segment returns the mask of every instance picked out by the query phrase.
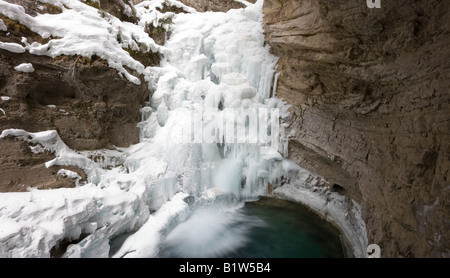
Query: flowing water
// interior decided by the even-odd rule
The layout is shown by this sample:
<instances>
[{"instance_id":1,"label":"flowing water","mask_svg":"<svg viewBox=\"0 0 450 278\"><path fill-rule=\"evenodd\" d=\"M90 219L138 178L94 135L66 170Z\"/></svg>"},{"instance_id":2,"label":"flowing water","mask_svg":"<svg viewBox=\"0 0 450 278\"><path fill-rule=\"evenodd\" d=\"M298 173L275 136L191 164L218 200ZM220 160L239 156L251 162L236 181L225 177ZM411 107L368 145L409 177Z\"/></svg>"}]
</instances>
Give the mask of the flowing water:
<instances>
[{"instance_id":1,"label":"flowing water","mask_svg":"<svg viewBox=\"0 0 450 278\"><path fill-rule=\"evenodd\" d=\"M315 214L299 204L282 200L272 199L262 199L256 202L249 202L239 208L229 211L219 213L210 208L202 208L194 212L188 220L177 227L168 235L162 246L159 257L202 258L212 257L233 258L343 258L344 254L338 230Z\"/></svg>"}]
</instances>

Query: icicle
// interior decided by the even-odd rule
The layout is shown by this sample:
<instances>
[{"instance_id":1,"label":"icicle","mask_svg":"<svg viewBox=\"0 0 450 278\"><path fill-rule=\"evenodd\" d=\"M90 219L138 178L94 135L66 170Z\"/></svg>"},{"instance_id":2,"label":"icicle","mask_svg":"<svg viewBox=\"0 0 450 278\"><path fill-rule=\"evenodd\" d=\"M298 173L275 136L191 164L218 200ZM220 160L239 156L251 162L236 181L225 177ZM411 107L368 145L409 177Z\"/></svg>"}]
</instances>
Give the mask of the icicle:
<instances>
[{"instance_id":1,"label":"icicle","mask_svg":"<svg viewBox=\"0 0 450 278\"><path fill-rule=\"evenodd\" d=\"M274 83L273 87L272 96L270 97L274 98L276 97L276 93L277 89L278 79L281 73L279 72L278 71L275 75L274 79Z\"/></svg>"}]
</instances>

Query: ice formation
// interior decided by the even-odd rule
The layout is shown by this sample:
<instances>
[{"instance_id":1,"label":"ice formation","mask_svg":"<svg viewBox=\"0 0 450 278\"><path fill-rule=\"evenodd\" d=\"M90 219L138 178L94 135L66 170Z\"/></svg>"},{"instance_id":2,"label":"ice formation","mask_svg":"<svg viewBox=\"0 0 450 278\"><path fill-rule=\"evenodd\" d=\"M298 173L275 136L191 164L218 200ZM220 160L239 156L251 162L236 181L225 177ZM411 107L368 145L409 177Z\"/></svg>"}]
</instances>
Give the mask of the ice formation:
<instances>
[{"instance_id":1,"label":"ice formation","mask_svg":"<svg viewBox=\"0 0 450 278\"><path fill-rule=\"evenodd\" d=\"M312 186L306 179L312 175L283 157L287 155L287 136L284 131L283 119L289 116L288 107L280 100L271 97L277 57L271 55L264 41L262 26L262 0L253 4L243 1L248 8L221 13L198 13L173 0L168 3L187 9L192 13L173 15L170 38L164 47L156 45L142 30L145 23L153 23L160 15L154 9L164 1L145 1L135 6L140 20L139 25L124 23L109 15L105 21L96 10L77 1L55 0L50 2L62 8L63 14L30 17L18 6L0 1L0 7L10 17L28 26L43 37L58 36L45 45L22 43L26 45L0 43L0 48L15 52L28 51L33 54L54 56L76 54L86 56L99 55L133 83L139 81L125 71L124 65L143 75L155 91L147 107L142 108L141 142L125 149L78 152L69 149L54 131L32 133L16 129L4 130L0 137L13 136L29 142L32 152L51 151L56 157L45 165L77 166L86 171L87 181L76 188L0 194L0 257L49 257L51 248L56 248L64 240L72 241L62 257L158 257L162 240L174 229L168 240L176 241L184 226L175 227L187 219L196 223L198 218L188 218L198 207L213 206L217 217L249 200L268 194L269 188L273 188L276 196L302 202L327 215L352 237L351 241L358 256L364 256L360 250L366 242L357 234L360 222L343 214L347 211L346 201L336 195L332 202L326 202L328 195L313 194ZM132 48L144 45L150 50L157 50L166 54L161 67L145 68L122 49L124 43ZM63 169L60 174L79 179L77 174ZM104 159L96 162L90 159L95 152ZM87 24L89 28L78 28L74 20ZM119 34L122 38L122 45L115 39ZM125 233L127 238L117 243Z\"/></svg>"}]
</instances>

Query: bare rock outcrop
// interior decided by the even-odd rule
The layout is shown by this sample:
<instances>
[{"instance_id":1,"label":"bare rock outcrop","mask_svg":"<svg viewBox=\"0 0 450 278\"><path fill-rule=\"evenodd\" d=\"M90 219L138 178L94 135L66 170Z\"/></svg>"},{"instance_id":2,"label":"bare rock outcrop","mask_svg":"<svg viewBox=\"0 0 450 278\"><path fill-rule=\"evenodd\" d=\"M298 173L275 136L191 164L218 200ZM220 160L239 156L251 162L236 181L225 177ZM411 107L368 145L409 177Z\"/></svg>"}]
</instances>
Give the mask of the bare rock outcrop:
<instances>
[{"instance_id":1,"label":"bare rock outcrop","mask_svg":"<svg viewBox=\"0 0 450 278\"><path fill-rule=\"evenodd\" d=\"M245 4L234 0L178 0L182 3L193 8L199 12L205 12L209 11L218 12L226 12L231 9L245 8ZM131 0L132 3L137 4L143 2L143 0ZM247 2L253 3L257 2L256 0L251 0Z\"/></svg>"},{"instance_id":2,"label":"bare rock outcrop","mask_svg":"<svg viewBox=\"0 0 450 278\"><path fill-rule=\"evenodd\" d=\"M211 11L216 12L225 12L231 9L243 8L246 6L245 5L239 2L232 0L199 0L201 1L195 0L180 0L180 3L181 2L188 6L192 7L198 11L201 12Z\"/></svg>"},{"instance_id":3,"label":"bare rock outcrop","mask_svg":"<svg viewBox=\"0 0 450 278\"><path fill-rule=\"evenodd\" d=\"M450 257L450 184L449 180L450 162L450 70L449 65L450 45L450 6L444 1L407 0L383 1L380 9L369 9L365 1L323 0L265 0L263 9L266 40L274 54L280 57L277 95L292 105L292 117L289 129L296 132L290 140L290 158L343 188L347 195L362 204L369 242L380 244L383 257Z\"/></svg>"},{"instance_id":4,"label":"bare rock outcrop","mask_svg":"<svg viewBox=\"0 0 450 278\"><path fill-rule=\"evenodd\" d=\"M116 70L109 68L106 62L97 58L89 59L77 56L63 56L53 59L48 57L25 54L16 54L5 51L0 51L2 73L0 73L0 95L7 96L10 100L0 100L0 104L6 115L1 115L0 129L18 128L33 132L53 129L57 130L64 142L70 147L76 150L90 150L102 148L112 145L123 147L139 142L139 129L135 126L141 119L139 108L149 98L149 90L144 81L138 86L119 76ZM36 71L31 73L17 72L14 67L23 63L31 63Z\"/></svg>"},{"instance_id":5,"label":"bare rock outcrop","mask_svg":"<svg viewBox=\"0 0 450 278\"><path fill-rule=\"evenodd\" d=\"M10 138L1 139L0 164L0 192L25 192L31 188L43 190L45 189L68 188L76 186L77 179L59 173L61 169L72 171L80 176L79 182L85 181L86 177L84 171L76 167L70 166L54 166L47 168L44 164L55 157L48 152L37 154L33 153L30 149L27 142L21 140Z\"/></svg>"},{"instance_id":6,"label":"bare rock outcrop","mask_svg":"<svg viewBox=\"0 0 450 278\"><path fill-rule=\"evenodd\" d=\"M38 132L48 130L56 130L64 142L73 150L93 150L115 146L126 147L139 142L139 131L137 124L141 119L140 107L149 99L150 90L142 75L140 78L141 84L137 85L120 76L116 70L109 67L107 62L95 56L90 59L79 56L59 56L55 58L32 55L27 52L18 54L1 49L0 55L0 132L6 129L23 129L29 132ZM7 138L0 140L0 192L17 191L25 190L29 186L39 188L53 188L74 186L74 182L57 175L58 167L47 169L42 163L52 159L52 155L48 153L38 155L25 150L24 144ZM8 29L0 32L0 41L7 43L20 43L23 36L30 42L45 42L45 40L25 26L3 15L0 10L0 17ZM32 16L42 13L60 13L61 9L53 5L34 1L10 0L9 2L22 5L27 13ZM24 63L31 64L34 71L25 73L15 68ZM120 9L115 6L116 1L105 5L109 12L121 14ZM80 169L71 169L77 171L81 176L85 175Z\"/></svg>"}]
</instances>

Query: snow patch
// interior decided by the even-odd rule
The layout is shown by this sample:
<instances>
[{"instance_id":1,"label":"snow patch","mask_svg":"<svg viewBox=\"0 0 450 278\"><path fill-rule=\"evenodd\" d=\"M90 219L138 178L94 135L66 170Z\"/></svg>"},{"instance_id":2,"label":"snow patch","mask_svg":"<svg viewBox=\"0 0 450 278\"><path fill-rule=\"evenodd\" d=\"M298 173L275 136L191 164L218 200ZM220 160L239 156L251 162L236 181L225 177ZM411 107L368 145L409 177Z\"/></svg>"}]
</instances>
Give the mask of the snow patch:
<instances>
[{"instance_id":1,"label":"snow patch","mask_svg":"<svg viewBox=\"0 0 450 278\"><path fill-rule=\"evenodd\" d=\"M62 177L67 177L73 179L81 178L77 173L66 169L60 169L57 174L60 175L64 176Z\"/></svg>"},{"instance_id":2,"label":"snow patch","mask_svg":"<svg viewBox=\"0 0 450 278\"><path fill-rule=\"evenodd\" d=\"M83 155L72 150L61 140L57 132L53 130L35 133L31 133L20 129L8 129L1 132L0 139L10 136L26 141L30 144L30 150L35 153L40 153L48 150L56 156L54 159L45 163L47 168L54 165L69 166L76 166L86 171L89 177L89 182L98 183L99 176L105 171L93 162L93 161Z\"/></svg>"},{"instance_id":3,"label":"snow patch","mask_svg":"<svg viewBox=\"0 0 450 278\"><path fill-rule=\"evenodd\" d=\"M179 193L166 203L153 215L151 215L144 225L135 233L128 237L121 247L112 257L121 258L121 257L130 258L148 258L157 257L159 250L159 246L164 235L176 225L185 220L189 211L189 206L184 200L188 195L184 193Z\"/></svg>"},{"instance_id":4,"label":"snow patch","mask_svg":"<svg viewBox=\"0 0 450 278\"><path fill-rule=\"evenodd\" d=\"M17 53L22 53L28 50L31 54L55 57L62 55L79 55L89 58L95 55L107 61L110 67L116 69L121 76L136 84L140 84L140 79L127 72L125 66L143 75L145 67L139 62L132 58L125 48L129 48L136 51L164 52L164 47L158 45L148 36L143 27L126 22L122 22L117 18L107 13L102 12L79 1L65 0L55 0L51 3L62 8L62 14L39 14L34 17L26 14L23 7L3 1L0 2L0 10L8 17L19 22L44 38L51 38L48 43L42 44L35 42L31 44L24 42L25 46L13 43L6 43L0 42L0 48Z\"/></svg>"},{"instance_id":5,"label":"snow patch","mask_svg":"<svg viewBox=\"0 0 450 278\"><path fill-rule=\"evenodd\" d=\"M0 42L0 49L2 49L6 50L10 52L17 53L24 53L26 51L24 47L18 44L14 43L8 43Z\"/></svg>"},{"instance_id":6,"label":"snow patch","mask_svg":"<svg viewBox=\"0 0 450 278\"><path fill-rule=\"evenodd\" d=\"M7 31L7 27L3 21L4 20L0 19L0 31Z\"/></svg>"},{"instance_id":7,"label":"snow patch","mask_svg":"<svg viewBox=\"0 0 450 278\"><path fill-rule=\"evenodd\" d=\"M235 0L233 1L238 2L243 4L247 6L249 6L253 4L249 2L244 0Z\"/></svg>"},{"instance_id":8,"label":"snow patch","mask_svg":"<svg viewBox=\"0 0 450 278\"><path fill-rule=\"evenodd\" d=\"M26 73L30 73L34 72L34 68L32 64L30 63L23 63L13 68L17 71Z\"/></svg>"}]
</instances>

